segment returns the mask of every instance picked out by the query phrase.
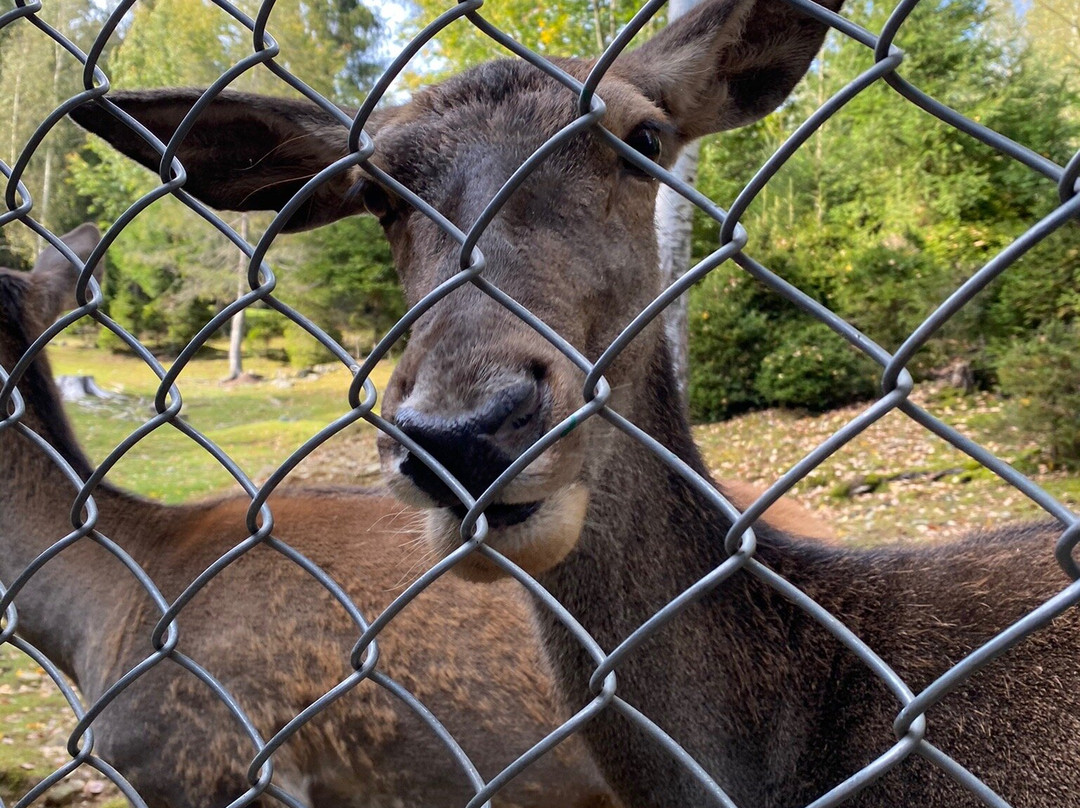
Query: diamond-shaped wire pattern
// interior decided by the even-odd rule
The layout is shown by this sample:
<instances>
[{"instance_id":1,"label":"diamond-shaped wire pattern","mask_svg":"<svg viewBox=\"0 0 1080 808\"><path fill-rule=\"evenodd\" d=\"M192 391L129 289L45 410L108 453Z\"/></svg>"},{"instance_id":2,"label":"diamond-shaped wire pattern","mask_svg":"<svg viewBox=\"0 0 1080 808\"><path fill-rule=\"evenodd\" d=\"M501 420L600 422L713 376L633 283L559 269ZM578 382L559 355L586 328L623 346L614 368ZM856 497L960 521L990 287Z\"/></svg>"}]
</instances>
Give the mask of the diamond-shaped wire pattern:
<instances>
[{"instance_id":1,"label":"diamond-shaped wire pattern","mask_svg":"<svg viewBox=\"0 0 1080 808\"><path fill-rule=\"evenodd\" d=\"M334 710L336 701L357 690L416 715L430 745L445 747L467 786L469 808L488 804L515 775L559 754L553 749L604 711L617 711L671 757L719 805L734 806L705 761L697 761L662 729L666 716L644 714L619 693L619 666L674 620L733 576L753 576L829 632L875 675L896 700L895 739L880 739L884 752L812 802L815 807L843 804L911 757L919 755L988 806L1007 805L1001 796L924 737L933 708L993 660L1070 608L1080 597L1080 571L1071 553L1080 537L1077 518L1034 483L912 401L908 360L962 307L1027 251L1080 214L1080 154L1063 168L930 98L899 75L904 53L892 43L919 0L902 0L880 33L871 33L808 0L785 0L866 46L875 61L805 121L747 185L728 212L655 164L644 168L720 223L721 246L647 306L594 363L486 277L480 238L512 195L551 153L585 130L594 133L627 160L641 162L635 152L604 127L605 104L595 90L614 59L665 3L650 0L606 51L584 83L496 29L480 15L481 0L464 0L431 22L394 59L354 118L275 62L280 50L267 27L274 3L265 2L254 20L226 0L214 3L252 36L253 51L205 91L187 120L194 120L231 81L250 69L265 69L322 108L348 131L348 153L310 179L253 246L184 189L186 170L175 157L181 136L162 144L115 105L113 114L146 137L161 156L160 184L115 221L85 262L35 219L35 201L20 179L49 131L72 110L95 99L107 104L111 84L97 60L136 0L123 1L109 16L87 54L39 17L42 1L17 3L0 16L0 26L35 26L43 46L56 42L82 70L84 90L48 112L11 166L0 162L7 183L0 227L27 227L82 269L76 293L79 306L46 330L12 367L0 367L0 431L55 469L70 489L51 493L54 510L71 512L70 533L51 536L52 543L2 586L0 643L9 643L38 662L69 702L77 725L68 742L69 760L16 803L16 808L42 803L49 789L82 765L94 767L135 805L171 805L168 788L141 794L98 748L95 729L133 721L158 722L194 688L220 706L206 721L233 725L235 768L247 782L247 791L205 794L206 804L246 805L271 797L290 807L309 803L304 764L288 758L290 739ZM954 664L917 693L850 628L758 558L754 521L807 474L877 421L897 409L1012 484L1064 527L1055 550L1063 574L1061 591ZM748 238L738 220L777 172L819 127L862 91L882 81L903 99L1057 184L1061 203L965 282L892 354L742 251ZM882 393L876 401L782 476L742 514L696 472L613 407L605 374L648 324L692 284L728 260L841 335L882 367ZM489 529L483 511L521 470L572 429L591 418L602 419L651 452L730 522L726 560L653 614L608 654L566 608L518 566L483 543ZM382 630L405 619L405 609L467 555L481 553L520 583L540 610L565 627L593 662L591 702L525 749L502 771L481 773L449 729L426 707L431 665L421 665L403 682L383 668ZM497 302L567 357L586 377L579 409L544 435L477 499L395 424L378 416L372 371L418 319L453 291L469 283ZM578 97L578 116L519 167L466 233L425 200L372 162L375 144L363 128L376 105L423 45L448 25L471 25L563 85ZM346 427L362 420L401 443L431 468L468 507L461 534L472 537L372 613L370 604L355 602L336 577L275 534L275 513L288 510L286 494L271 497L305 457ZM439 227L458 248L460 271L422 298L364 359L354 358L323 329L274 295L278 280L264 256L289 219L321 185L358 165ZM318 432L259 485L220 448L183 418L183 369L232 314L258 302L273 308L324 344L352 373L347 413ZM336 612L352 645L340 655L341 672L334 687L306 694L303 709L291 712L269 705L242 705L213 671L219 660L197 660L182 650L184 634L207 616L199 597L221 581L245 575L247 560L272 552L314 591L323 610ZM215 315L167 369L132 335L101 311L102 292L90 272L124 228L145 208L171 193L247 255L250 291ZM103 478L141 440L158 429L175 430L198 444L234 477L247 499L234 509L233 542L199 564L201 573L188 580L160 580L108 535L112 495ZM152 416L95 468L81 470L26 423L35 360L62 329L87 318L116 334L160 380ZM142 625L142 652L122 651L132 662L99 682L80 684L95 697L84 704L60 671L71 663L49 658L21 629L19 608L26 593L47 577L52 559L88 550L113 557L128 583L117 591L140 593L138 612L106 611L117 621ZM195 776L175 756L177 749L147 726L140 784L161 771L176 779ZM126 691L158 687L162 712L136 715L124 706ZM341 744L376 743L361 733L341 738ZM283 682L277 671L257 670L250 677Z\"/></svg>"}]
</instances>

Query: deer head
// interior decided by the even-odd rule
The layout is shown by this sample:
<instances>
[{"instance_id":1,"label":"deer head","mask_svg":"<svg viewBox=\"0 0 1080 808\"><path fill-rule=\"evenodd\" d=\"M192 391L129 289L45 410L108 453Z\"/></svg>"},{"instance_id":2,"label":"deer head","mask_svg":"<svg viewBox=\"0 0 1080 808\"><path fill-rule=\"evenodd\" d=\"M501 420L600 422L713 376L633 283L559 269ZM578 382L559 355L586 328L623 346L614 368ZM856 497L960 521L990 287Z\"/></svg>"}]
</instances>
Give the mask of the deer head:
<instances>
[{"instance_id":1,"label":"deer head","mask_svg":"<svg viewBox=\"0 0 1080 808\"><path fill-rule=\"evenodd\" d=\"M55 247L50 244L42 251L29 274L0 267L0 282L18 290L18 294L8 294L0 297L0 302L7 306L18 306L21 311L5 313L4 320L23 329L28 343L36 339L62 312L77 306L74 292L81 268L74 265ZM85 223L59 238L77 258L85 263L100 240L100 233L93 223ZM100 280L104 270L104 262L98 262L93 271L94 276ZM9 368L14 366L17 356L0 363Z\"/></svg>"},{"instance_id":2,"label":"deer head","mask_svg":"<svg viewBox=\"0 0 1080 808\"><path fill-rule=\"evenodd\" d=\"M601 125L640 153L628 161L589 128L557 147L498 211L477 242L486 262L481 276L539 317L589 360L595 360L633 317L661 291L652 216L657 185L644 166L649 161L670 167L683 145L702 135L751 123L779 105L807 69L825 34L825 26L782 0L711 0L638 49L618 57L597 87L607 109ZM584 375L562 352L476 286L467 282L454 290L417 321L385 397L382 414L446 468L476 498L530 445L581 407ZM577 115L577 94L524 61L495 61L421 91L410 102L377 112L368 123L376 149L369 163L403 184L467 232L515 169ZM188 171L186 190L216 208L280 210L308 178L348 152L348 131L313 104L225 92L209 105L184 138L176 154ZM491 531L486 541L534 574L556 564L576 545L591 495L612 450L595 418L563 436L500 491L485 512ZM378 217L388 238L410 304L460 271L459 246L444 229L376 181L376 173L357 167L324 184L288 222L288 229L308 228L365 210ZM383 435L379 449L386 478L399 498L428 509L428 536L445 552L457 546L464 505L426 464L397 442ZM653 327L634 340L607 374L613 407L636 421L660 406L680 412L667 381L662 332ZM166 142L200 94L193 89L108 95L111 100ZM161 155L105 108L92 103L72 113L77 121L150 167L157 168ZM558 67L582 81L593 64L582 60L557 60ZM480 578L494 571L489 562L474 555L460 570Z\"/></svg>"}]
</instances>

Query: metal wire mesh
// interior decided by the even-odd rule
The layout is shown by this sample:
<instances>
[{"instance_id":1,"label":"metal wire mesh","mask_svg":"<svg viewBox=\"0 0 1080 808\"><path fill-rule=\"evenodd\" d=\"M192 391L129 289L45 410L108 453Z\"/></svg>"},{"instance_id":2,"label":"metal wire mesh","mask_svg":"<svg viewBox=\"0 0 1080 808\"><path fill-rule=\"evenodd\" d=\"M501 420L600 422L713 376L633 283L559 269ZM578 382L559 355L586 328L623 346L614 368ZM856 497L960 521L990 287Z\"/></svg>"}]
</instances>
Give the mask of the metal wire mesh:
<instances>
[{"instance_id":1,"label":"metal wire mesh","mask_svg":"<svg viewBox=\"0 0 1080 808\"><path fill-rule=\"evenodd\" d=\"M0 590L1 638L37 661L66 698L77 723L67 745L71 759L21 798L14 808L32 805L81 765L91 766L119 787L133 805L159 804L161 797L142 795L95 748L95 725L124 691L162 665L179 666L213 694L250 745L241 761L250 788L229 798L237 808L269 796L289 806L303 806L305 798L273 778L283 744L338 699L363 683L383 689L419 716L436 742L447 747L471 785L469 808L489 804L511 778L535 763L604 710L619 711L693 776L719 805L734 806L708 770L660 728L664 716L646 716L618 695L619 665L684 611L736 573L755 575L827 629L882 681L897 701L894 745L813 803L814 807L843 804L911 756L922 756L991 807L1008 804L974 775L924 738L928 715L937 704L994 659L1080 601L1080 568L1071 554L1080 538L1080 523L1072 513L1029 479L913 402L907 363L946 322L1028 250L1080 214L1080 153L1064 168L943 105L900 76L903 53L893 42L919 0L899 2L881 33L869 32L807 0L785 0L869 48L875 64L820 107L753 177L728 211L639 155L603 127L605 106L595 90L616 56L665 3L647 2L582 83L492 26L480 14L481 0L464 0L427 25L393 60L353 118L275 62L280 49L266 27L274 4L266 1L253 19L225 0L214 3L251 34L252 51L208 88L186 120L192 121L239 75L260 65L319 106L349 131L349 153L311 178L252 246L220 217L184 191L185 169L174 156L185 129L163 144L119 109L113 112L152 143L161 156L160 185L116 220L85 263L36 220L33 198L20 179L50 130L73 109L93 99L109 99L109 78L97 62L135 0L126 0L113 11L87 54L38 16L42 3L21 1L0 16L0 26L35 26L43 43L58 43L82 71L84 89L47 114L11 166L0 162L7 183L0 227L27 227L83 268L77 291L79 307L46 330L14 367L0 368L0 430L11 430L64 474L71 491L54 493L56 508L70 508L72 528ZM1056 558L1072 584L962 659L917 694L865 642L805 594L757 559L754 523L772 503L870 426L894 409L910 417L1013 485L1064 526L1056 547ZM743 252L748 238L739 219L789 157L850 100L880 81L910 103L1058 185L1060 204L961 285L891 354L821 304ZM691 285L728 260L834 330L882 367L882 394L872 405L795 465L743 514L669 450L607 405L611 394L604 374L648 324ZM733 523L727 535L728 559L660 609L608 654L563 606L517 566L484 544L488 529L484 511L517 474L575 425L599 417L650 450ZM634 161L720 223L721 246L653 301L594 363L486 278L479 238L522 183L561 145L586 129L595 132L626 160ZM411 602L460 561L479 552L507 572L576 637L594 663L592 701L495 776L485 779L449 732L408 687L380 670L379 635ZM455 289L470 283L522 320L575 364L586 377L580 408L527 450L478 499L394 424L378 416L372 372L417 320ZM375 145L363 128L376 105L423 45L448 25L471 25L578 96L578 116L518 168L467 233L459 229L404 184L369 162ZM470 540L418 577L378 615L366 614L329 574L274 534L273 493L309 454L347 426L363 420L402 443L448 485L468 509L460 530ZM422 298L361 362L315 323L274 296L278 278L264 257L290 217L322 183L360 165L458 244L460 272ZM183 618L200 593L257 547L273 549L320 585L355 627L348 675L268 736L208 668L178 649ZM229 455L182 417L181 376L193 357L233 314L257 302L271 307L316 337L352 374L347 413L318 432L259 485ZM213 316L167 369L137 339L101 311L102 293L89 271L139 212L171 193L247 255L249 292ZM100 488L105 477L130 450L159 428L176 430L200 446L232 476L247 498L243 537L170 596L120 545L98 530ZM113 556L154 606L148 634L151 650L88 705L82 703L55 663L19 634L19 595L54 558L89 542ZM159 379L153 415L87 475L80 474L50 443L23 423L27 407L20 387L37 355L67 326L88 318L114 333Z\"/></svg>"}]
</instances>

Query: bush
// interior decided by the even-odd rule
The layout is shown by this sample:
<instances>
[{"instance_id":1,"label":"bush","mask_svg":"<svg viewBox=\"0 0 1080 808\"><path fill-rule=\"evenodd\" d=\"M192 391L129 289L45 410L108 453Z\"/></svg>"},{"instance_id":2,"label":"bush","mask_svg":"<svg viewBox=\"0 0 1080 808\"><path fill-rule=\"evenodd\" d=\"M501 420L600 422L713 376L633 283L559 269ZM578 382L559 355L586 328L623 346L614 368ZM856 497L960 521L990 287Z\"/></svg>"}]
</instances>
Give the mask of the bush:
<instances>
[{"instance_id":1,"label":"bush","mask_svg":"<svg viewBox=\"0 0 1080 808\"><path fill-rule=\"evenodd\" d=\"M180 352L219 311L213 302L201 298L184 301L180 301L166 314L159 309L155 314L159 321L164 324L164 334L152 332L160 349L173 353ZM227 331L229 326L227 321L222 328L217 330L217 335Z\"/></svg>"},{"instance_id":2,"label":"bush","mask_svg":"<svg viewBox=\"0 0 1080 808\"><path fill-rule=\"evenodd\" d=\"M755 303L756 283L738 270L722 267L713 272L692 294L688 312L689 404L691 417L698 421L717 420L760 406L763 402L753 383L761 361L771 347L769 318Z\"/></svg>"},{"instance_id":3,"label":"bush","mask_svg":"<svg viewBox=\"0 0 1080 808\"><path fill-rule=\"evenodd\" d=\"M895 351L950 292L952 284L943 269L916 246L890 248L879 245L871 245L865 248L851 251L847 262L841 265L842 281L836 285L832 300L835 310L885 349ZM931 361L925 356L928 351L933 352L934 344L921 351L919 361L941 362L942 358L936 355Z\"/></svg>"},{"instance_id":4,"label":"bush","mask_svg":"<svg viewBox=\"0 0 1080 808\"><path fill-rule=\"evenodd\" d=\"M1014 344L1000 355L997 362L997 371L1001 391L1010 398L1005 412L1008 423L1017 427L1023 435L1036 441L1051 464L1072 467L1080 467L1080 345L1080 330L1075 323L1067 325L1057 321L1048 321L1032 337Z\"/></svg>"},{"instance_id":5,"label":"bush","mask_svg":"<svg viewBox=\"0 0 1080 808\"><path fill-rule=\"evenodd\" d=\"M876 388L875 365L822 323L812 322L788 329L779 345L762 359L755 383L758 394L769 404L791 407L801 407L818 412L872 396Z\"/></svg>"},{"instance_id":6,"label":"bush","mask_svg":"<svg viewBox=\"0 0 1080 808\"><path fill-rule=\"evenodd\" d=\"M246 344L255 355L266 357L273 356L272 345L273 340L283 337L286 322L285 318L275 311L267 308L248 308L245 313L245 332L244 339Z\"/></svg>"},{"instance_id":7,"label":"bush","mask_svg":"<svg viewBox=\"0 0 1080 808\"><path fill-rule=\"evenodd\" d=\"M288 360L290 365L298 369L309 368L315 365L335 361L334 355L324 346L300 326L290 321L283 329L284 345ZM340 343L341 333L336 328L325 328L326 332L334 339Z\"/></svg>"},{"instance_id":8,"label":"bush","mask_svg":"<svg viewBox=\"0 0 1080 808\"><path fill-rule=\"evenodd\" d=\"M174 355L185 347L217 312L213 302L201 298L173 301L168 305L163 305L157 300L146 296L132 284L115 284L106 294L112 293L112 297L106 297L105 312L155 352ZM108 329L100 329L97 339L98 347L109 351L126 353L131 349Z\"/></svg>"}]
</instances>

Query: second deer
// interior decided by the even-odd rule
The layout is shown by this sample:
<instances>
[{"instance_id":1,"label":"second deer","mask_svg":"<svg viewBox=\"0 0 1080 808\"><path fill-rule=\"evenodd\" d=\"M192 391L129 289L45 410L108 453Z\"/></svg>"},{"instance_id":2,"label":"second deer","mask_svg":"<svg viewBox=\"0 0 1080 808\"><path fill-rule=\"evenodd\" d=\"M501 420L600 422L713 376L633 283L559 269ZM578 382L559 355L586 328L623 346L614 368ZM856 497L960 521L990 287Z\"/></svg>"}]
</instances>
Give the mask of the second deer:
<instances>
[{"instance_id":1,"label":"second deer","mask_svg":"<svg viewBox=\"0 0 1080 808\"><path fill-rule=\"evenodd\" d=\"M419 698L454 735L485 778L491 778L559 724L550 676L538 652L522 594L509 586L480 591L449 577L397 615L379 639L382 653L377 668ZM232 694L265 741L351 673L350 650L360 631L330 593L286 556L264 546L255 548L211 581L180 613L178 650L205 667ZM314 718L274 755L274 783L311 808L463 807L475 791L447 748L401 699L367 680ZM221 700L195 676L167 658L135 682L94 721L95 753L123 773L151 808L222 808L245 794L255 746ZM119 560L87 536L50 559L17 595L18 631L74 680L90 703L152 652L151 631L162 612ZM416 541L415 516L383 493L346 488L284 492L271 500L276 535L319 565L341 586L369 621L386 606L412 573L407 545ZM92 472L63 412L46 358L40 357L18 384L27 408L22 418L0 427L0 581L9 586L37 556L71 531L68 514L75 490L61 469L19 429L33 431L49 442L84 480ZM93 493L101 518L97 528L132 556L171 602L216 559L247 538L244 497L184 506L163 506L103 484ZM30 274L0 268L0 367L10 370L58 313L73 306L77 270L50 246ZM613 808L617 805L579 741L573 739L513 780L493 801L503 808ZM98 241L97 228L85 225L63 237L72 251L84 261ZM256 805L281 804L264 797Z\"/></svg>"}]
</instances>

